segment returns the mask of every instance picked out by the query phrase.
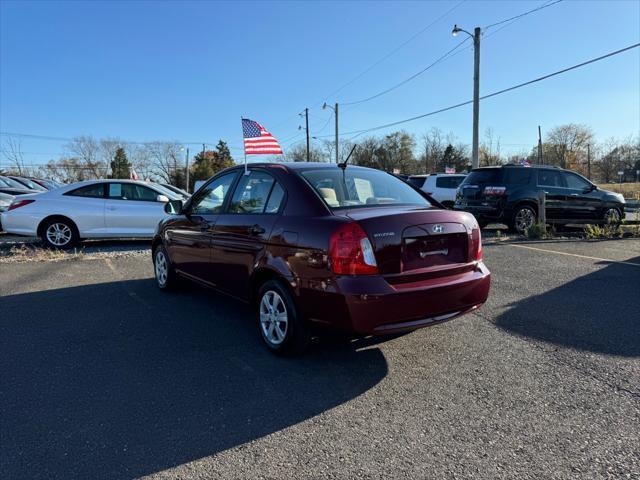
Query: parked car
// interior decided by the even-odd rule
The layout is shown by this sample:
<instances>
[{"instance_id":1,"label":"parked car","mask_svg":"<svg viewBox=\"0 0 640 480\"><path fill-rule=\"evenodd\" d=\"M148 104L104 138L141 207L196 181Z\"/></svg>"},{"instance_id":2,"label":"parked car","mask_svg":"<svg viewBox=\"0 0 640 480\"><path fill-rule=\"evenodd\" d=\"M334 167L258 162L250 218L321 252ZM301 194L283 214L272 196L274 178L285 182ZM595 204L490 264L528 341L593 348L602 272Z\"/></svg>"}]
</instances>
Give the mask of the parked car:
<instances>
[{"instance_id":1,"label":"parked car","mask_svg":"<svg viewBox=\"0 0 640 480\"><path fill-rule=\"evenodd\" d=\"M11 204L15 199L15 197L14 196L3 193L0 192L0 214L8 209ZM0 219L0 233L2 230L2 224Z\"/></svg>"},{"instance_id":2,"label":"parked car","mask_svg":"<svg viewBox=\"0 0 640 480\"><path fill-rule=\"evenodd\" d=\"M2 224L8 233L30 236L39 236L46 246L64 249L71 248L84 238L152 238L159 221L166 216L164 204L170 200L176 200L182 198L154 185L138 181L122 180L96 180L77 183L34 195L24 195L16 199L7 210L1 214Z\"/></svg>"},{"instance_id":3,"label":"parked car","mask_svg":"<svg viewBox=\"0 0 640 480\"><path fill-rule=\"evenodd\" d=\"M26 177L44 187L48 190L51 190L56 189L62 186L63 186L63 184L54 180L31 177Z\"/></svg>"},{"instance_id":4,"label":"parked car","mask_svg":"<svg viewBox=\"0 0 640 480\"><path fill-rule=\"evenodd\" d=\"M444 206L448 208L453 208L455 202L456 192L457 188L467 175L463 174L445 174L437 173L426 175L414 175L409 178L409 182L416 187L421 189Z\"/></svg>"},{"instance_id":5,"label":"parked car","mask_svg":"<svg viewBox=\"0 0 640 480\"><path fill-rule=\"evenodd\" d=\"M480 230L473 215L438 208L429 203L427 195L388 173L363 167L303 162L250 165L247 175L241 166L226 169L211 179L186 202L170 202L166 208L172 215L161 222L152 244L155 275L159 289L170 289L183 279L190 279L252 304L262 338L269 349L279 353L301 352L305 347L312 333L329 329L352 335L378 335L412 330L448 320L477 308L487 300L490 284L490 273L482 261Z\"/></svg>"},{"instance_id":6,"label":"parked car","mask_svg":"<svg viewBox=\"0 0 640 480\"><path fill-rule=\"evenodd\" d=\"M530 167L514 165L507 165L498 167L486 167L472 170L459 187L456 198L455 209L472 213L482 228L491 222L506 223L510 229L522 233L538 221L538 199L540 191L544 191L546 196L545 209L547 222L555 225L619 223L623 215L625 202L622 195L601 189L582 176L571 171L549 166Z\"/></svg>"},{"instance_id":7,"label":"parked car","mask_svg":"<svg viewBox=\"0 0 640 480\"><path fill-rule=\"evenodd\" d=\"M48 189L40 184L28 178L24 177L12 176L7 177L11 179L25 187L31 190L38 191L47 191Z\"/></svg>"},{"instance_id":8,"label":"parked car","mask_svg":"<svg viewBox=\"0 0 640 480\"><path fill-rule=\"evenodd\" d=\"M36 193L36 191L28 188L24 185L8 177L4 176L0 176L0 193L8 194L13 196Z\"/></svg>"},{"instance_id":9,"label":"parked car","mask_svg":"<svg viewBox=\"0 0 640 480\"><path fill-rule=\"evenodd\" d=\"M183 197L185 200L189 198L190 194L184 190L174 186L170 184L162 183L160 185Z\"/></svg>"}]
</instances>

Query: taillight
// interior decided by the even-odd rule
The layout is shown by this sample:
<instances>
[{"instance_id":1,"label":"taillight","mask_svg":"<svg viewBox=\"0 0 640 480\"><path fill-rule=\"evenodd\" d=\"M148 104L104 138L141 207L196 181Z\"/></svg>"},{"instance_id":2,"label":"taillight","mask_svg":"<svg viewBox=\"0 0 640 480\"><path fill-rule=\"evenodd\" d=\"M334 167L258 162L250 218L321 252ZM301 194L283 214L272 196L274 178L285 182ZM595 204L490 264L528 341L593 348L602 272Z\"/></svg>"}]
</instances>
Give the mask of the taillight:
<instances>
[{"instance_id":1,"label":"taillight","mask_svg":"<svg viewBox=\"0 0 640 480\"><path fill-rule=\"evenodd\" d=\"M470 249L469 253L470 261L478 261L482 260L483 252L482 253L481 231L479 227L477 227L472 230L470 237Z\"/></svg>"},{"instance_id":2,"label":"taillight","mask_svg":"<svg viewBox=\"0 0 640 480\"><path fill-rule=\"evenodd\" d=\"M506 192L506 187L504 186L486 186L483 191L484 195L491 196L501 196L505 194Z\"/></svg>"},{"instance_id":3,"label":"taillight","mask_svg":"<svg viewBox=\"0 0 640 480\"><path fill-rule=\"evenodd\" d=\"M14 210L21 207L25 206L34 202L36 200L30 200L26 199L24 200L19 200L14 202L9 206L8 211Z\"/></svg>"},{"instance_id":4,"label":"taillight","mask_svg":"<svg viewBox=\"0 0 640 480\"><path fill-rule=\"evenodd\" d=\"M356 275L377 274L378 270L373 248L366 234L358 223L353 222L340 227L331 235L329 245L329 254L332 271L337 274L350 275Z\"/></svg>"}]
</instances>

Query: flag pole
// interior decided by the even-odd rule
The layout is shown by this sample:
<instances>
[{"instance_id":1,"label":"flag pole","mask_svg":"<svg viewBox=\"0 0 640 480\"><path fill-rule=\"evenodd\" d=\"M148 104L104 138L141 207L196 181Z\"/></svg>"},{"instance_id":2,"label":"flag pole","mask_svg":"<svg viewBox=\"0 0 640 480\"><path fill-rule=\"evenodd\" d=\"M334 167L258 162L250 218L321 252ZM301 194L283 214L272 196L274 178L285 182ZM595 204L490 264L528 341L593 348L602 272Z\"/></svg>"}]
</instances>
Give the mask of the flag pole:
<instances>
[{"instance_id":1,"label":"flag pole","mask_svg":"<svg viewBox=\"0 0 640 480\"><path fill-rule=\"evenodd\" d=\"M243 131L243 141L244 161L244 174L246 175L248 174L247 159L246 148L246 144L244 141L244 130L242 122L244 120L242 116L241 117L241 124Z\"/></svg>"}]
</instances>

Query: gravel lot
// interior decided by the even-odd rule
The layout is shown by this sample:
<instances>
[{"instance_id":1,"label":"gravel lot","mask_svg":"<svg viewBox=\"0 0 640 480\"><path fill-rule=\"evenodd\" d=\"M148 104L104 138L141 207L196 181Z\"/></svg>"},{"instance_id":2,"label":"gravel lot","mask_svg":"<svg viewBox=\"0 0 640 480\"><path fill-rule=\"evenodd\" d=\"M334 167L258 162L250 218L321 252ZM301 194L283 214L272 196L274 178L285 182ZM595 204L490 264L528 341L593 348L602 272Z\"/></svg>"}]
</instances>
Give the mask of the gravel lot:
<instances>
[{"instance_id":1,"label":"gravel lot","mask_svg":"<svg viewBox=\"0 0 640 480\"><path fill-rule=\"evenodd\" d=\"M485 245L485 259L494 276L490 301L477 313L437 326L390 339L365 339L346 345L319 341L302 359L278 359L263 348L246 306L196 286L175 294L160 293L154 285L149 255L144 246L123 248L127 256L92 253L68 260L0 264L0 468L3 478L249 478L640 478L640 239L593 242L552 242Z\"/></svg>"}]
</instances>

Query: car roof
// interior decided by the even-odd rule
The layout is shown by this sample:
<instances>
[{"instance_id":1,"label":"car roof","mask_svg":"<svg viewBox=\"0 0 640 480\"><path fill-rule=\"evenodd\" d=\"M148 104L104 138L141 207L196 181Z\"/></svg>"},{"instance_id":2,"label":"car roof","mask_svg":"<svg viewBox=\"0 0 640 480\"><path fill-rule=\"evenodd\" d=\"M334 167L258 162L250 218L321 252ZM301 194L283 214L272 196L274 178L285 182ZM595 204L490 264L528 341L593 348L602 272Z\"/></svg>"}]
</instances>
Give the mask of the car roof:
<instances>
[{"instance_id":1,"label":"car roof","mask_svg":"<svg viewBox=\"0 0 640 480\"><path fill-rule=\"evenodd\" d=\"M473 169L473 171L480 170L496 169L503 168L528 168L545 169L564 170L561 168L556 166L550 165L524 165L509 164L505 165L487 166Z\"/></svg>"},{"instance_id":2,"label":"car roof","mask_svg":"<svg viewBox=\"0 0 640 480\"><path fill-rule=\"evenodd\" d=\"M247 163L247 168L264 167L284 167L291 170L298 171L312 169L327 168L325 169L338 168L338 164L327 162L254 162L251 163ZM368 167L354 165L348 163L346 168L353 169L360 169L375 170ZM244 168L244 164L239 164L230 168Z\"/></svg>"}]
</instances>

